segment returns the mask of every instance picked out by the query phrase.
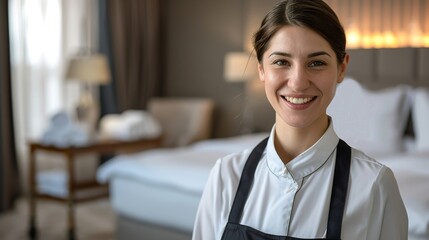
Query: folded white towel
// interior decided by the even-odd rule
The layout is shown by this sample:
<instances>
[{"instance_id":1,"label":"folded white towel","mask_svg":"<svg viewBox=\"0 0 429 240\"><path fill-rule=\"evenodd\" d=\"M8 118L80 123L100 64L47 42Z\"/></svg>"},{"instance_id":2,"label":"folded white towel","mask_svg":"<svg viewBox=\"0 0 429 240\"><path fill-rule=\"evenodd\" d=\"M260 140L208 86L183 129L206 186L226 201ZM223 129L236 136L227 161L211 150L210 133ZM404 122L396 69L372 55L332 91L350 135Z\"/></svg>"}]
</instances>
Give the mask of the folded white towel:
<instances>
[{"instance_id":1,"label":"folded white towel","mask_svg":"<svg viewBox=\"0 0 429 240\"><path fill-rule=\"evenodd\" d=\"M101 119L100 126L100 131L102 136L104 137L122 140L133 140L141 138L151 138L159 136L161 133L161 126L157 120L149 113L145 111L139 110L128 110L120 114L109 114L105 116Z\"/></svg>"},{"instance_id":2,"label":"folded white towel","mask_svg":"<svg viewBox=\"0 0 429 240\"><path fill-rule=\"evenodd\" d=\"M70 126L73 124L73 120L69 117L67 113L63 111L61 111L59 112L54 114L50 119L50 126L54 128L62 128Z\"/></svg>"},{"instance_id":3,"label":"folded white towel","mask_svg":"<svg viewBox=\"0 0 429 240\"><path fill-rule=\"evenodd\" d=\"M79 146L87 144L90 140L90 135L86 132L77 124L76 124L68 114L64 112L58 112L51 117L49 126L48 126L47 130L43 133L41 141L45 144L54 145L60 147L75 146Z\"/></svg>"}]
</instances>

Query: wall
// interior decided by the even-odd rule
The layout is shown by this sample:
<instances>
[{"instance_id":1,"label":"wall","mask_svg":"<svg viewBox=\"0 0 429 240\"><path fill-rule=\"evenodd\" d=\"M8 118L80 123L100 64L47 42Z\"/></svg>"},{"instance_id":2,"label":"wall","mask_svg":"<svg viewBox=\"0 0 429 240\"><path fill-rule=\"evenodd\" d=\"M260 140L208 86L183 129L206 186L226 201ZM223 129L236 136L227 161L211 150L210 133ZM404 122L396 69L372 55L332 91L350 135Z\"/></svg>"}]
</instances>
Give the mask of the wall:
<instances>
[{"instance_id":1,"label":"wall","mask_svg":"<svg viewBox=\"0 0 429 240\"><path fill-rule=\"evenodd\" d=\"M223 60L226 53L232 51L242 51L250 46L250 37L253 31L259 24L260 20L256 15L264 14L266 9L271 8L272 4L266 1L248 0L167 0L165 5L166 9L164 29L165 46L164 53L165 67L163 79L163 95L181 97L208 97L214 99L216 103L215 116L214 137L222 137L236 135L244 131L246 123L242 119L246 97L244 83L229 83L224 80L223 73Z\"/></svg>"},{"instance_id":2,"label":"wall","mask_svg":"<svg viewBox=\"0 0 429 240\"><path fill-rule=\"evenodd\" d=\"M166 9L164 35L166 40L164 52L165 66L163 92L164 96L186 96L209 97L215 100L216 104L214 133L214 137L222 137L236 135L248 130L248 125L263 120L263 125L253 126L258 130L269 130L272 125L274 118L273 112L265 98L261 86L246 86L252 91L246 93L246 87L244 83L227 83L223 77L223 56L230 51L251 51L251 37L258 27L263 17L278 0L180 0L166 0ZM343 7L349 5L353 7L361 0L326 0L334 7ZM258 109L264 109L265 113L249 117L248 107L255 107L256 103ZM382 4L392 4L405 6L406 0L397 0L393 2L385 0ZM429 5L424 0L413 1L413 5L419 1L428 11ZM346 20L347 13L337 13Z\"/></svg>"}]
</instances>

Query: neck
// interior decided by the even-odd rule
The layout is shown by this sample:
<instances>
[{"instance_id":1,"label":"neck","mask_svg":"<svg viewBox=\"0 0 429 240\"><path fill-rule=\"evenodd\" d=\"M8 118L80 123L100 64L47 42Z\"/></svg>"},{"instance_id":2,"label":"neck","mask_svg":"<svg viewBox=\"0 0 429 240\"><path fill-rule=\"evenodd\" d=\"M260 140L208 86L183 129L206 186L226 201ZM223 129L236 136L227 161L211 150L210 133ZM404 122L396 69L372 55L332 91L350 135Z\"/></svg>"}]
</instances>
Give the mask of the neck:
<instances>
[{"instance_id":1,"label":"neck","mask_svg":"<svg viewBox=\"0 0 429 240\"><path fill-rule=\"evenodd\" d=\"M297 128L286 124L281 118L277 116L274 142L276 150L283 162L286 164L316 143L322 136L325 132L329 126L329 120L327 116L321 119L320 119L310 126Z\"/></svg>"}]
</instances>

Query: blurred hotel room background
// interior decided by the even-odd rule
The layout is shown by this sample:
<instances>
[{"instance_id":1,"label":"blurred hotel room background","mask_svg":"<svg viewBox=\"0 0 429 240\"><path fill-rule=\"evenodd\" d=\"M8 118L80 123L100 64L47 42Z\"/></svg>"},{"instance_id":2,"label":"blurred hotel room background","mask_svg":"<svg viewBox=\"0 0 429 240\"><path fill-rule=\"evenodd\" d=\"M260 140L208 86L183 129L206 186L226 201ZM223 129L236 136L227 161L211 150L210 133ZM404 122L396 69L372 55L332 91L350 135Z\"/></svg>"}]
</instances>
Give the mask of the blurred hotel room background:
<instances>
[{"instance_id":1,"label":"blurred hotel room background","mask_svg":"<svg viewBox=\"0 0 429 240\"><path fill-rule=\"evenodd\" d=\"M119 114L129 110L147 110L151 100L157 98L199 98L212 99L214 106L209 138L224 138L250 133L270 131L274 117L272 109L262 107L267 105L262 86L255 73L256 64L250 60L252 52L251 39L263 16L277 1L243 0L27 0L0 0L0 96L1 124L0 133L0 238L7 239L8 225L1 219L17 211L17 201L21 203L19 222L27 232L28 214L26 198L29 190L29 141L44 139L53 121L74 121L79 117L76 110L82 100L90 101L94 108L80 114L90 122L83 133L75 131L73 140L79 143L86 142L91 136L84 135L100 126L99 119L110 114ZM349 50L372 49L424 49L429 47L429 0L325 0L336 11L346 30ZM103 63L97 62L90 70L101 69L95 76L86 77L69 72L74 59L101 56ZM40 171L65 165L53 159L56 155L44 157L37 166ZM233 63L226 64L227 57L234 53L246 58L231 60L244 62L245 66L233 67L232 73L226 71ZM95 169L98 165L98 156L86 156L97 160L87 169ZM110 212L106 212L100 219L115 216ZM93 62L85 62L81 67L92 66ZM48 201L41 205L50 205ZM26 232L18 235L26 236Z\"/></svg>"}]
</instances>

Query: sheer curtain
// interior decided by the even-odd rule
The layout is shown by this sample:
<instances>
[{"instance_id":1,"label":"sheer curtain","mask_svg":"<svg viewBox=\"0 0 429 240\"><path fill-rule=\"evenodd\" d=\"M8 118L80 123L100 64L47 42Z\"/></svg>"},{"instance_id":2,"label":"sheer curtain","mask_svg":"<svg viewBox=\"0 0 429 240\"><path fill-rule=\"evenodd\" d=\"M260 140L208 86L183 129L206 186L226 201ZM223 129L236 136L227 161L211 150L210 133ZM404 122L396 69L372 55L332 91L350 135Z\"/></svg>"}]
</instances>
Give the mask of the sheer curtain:
<instances>
[{"instance_id":1,"label":"sheer curtain","mask_svg":"<svg viewBox=\"0 0 429 240\"><path fill-rule=\"evenodd\" d=\"M27 177L27 141L41 136L46 128L52 115L59 111L66 111L71 114L79 96L79 86L73 82L66 82L64 78L64 71L68 58L82 48L84 33L86 0L10 0L9 3L11 48L14 110L16 139L21 176ZM24 183L28 182L23 178Z\"/></svg>"}]
</instances>

